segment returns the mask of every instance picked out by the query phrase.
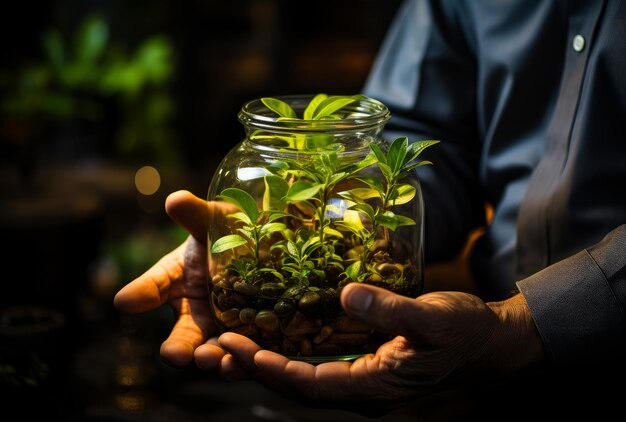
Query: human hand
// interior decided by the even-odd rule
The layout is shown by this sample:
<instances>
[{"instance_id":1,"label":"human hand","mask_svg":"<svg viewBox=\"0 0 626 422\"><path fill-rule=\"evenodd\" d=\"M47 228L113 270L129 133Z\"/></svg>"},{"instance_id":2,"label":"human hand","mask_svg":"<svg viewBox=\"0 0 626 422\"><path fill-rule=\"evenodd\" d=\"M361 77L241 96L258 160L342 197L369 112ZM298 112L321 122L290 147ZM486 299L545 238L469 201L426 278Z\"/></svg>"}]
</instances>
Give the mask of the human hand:
<instances>
[{"instance_id":1,"label":"human hand","mask_svg":"<svg viewBox=\"0 0 626 422\"><path fill-rule=\"evenodd\" d=\"M119 311L130 314L142 313L167 304L172 307L176 316L176 322L168 338L162 343L160 352L163 359L174 366L183 366L192 362L194 350L214 334L215 329L210 310L207 286L207 252L206 248L207 224L222 224L226 211L223 204L205 201L186 191L178 191L168 196L165 206L169 216L190 233L189 237L177 248L165 256L143 274L122 288L115 296L114 305ZM215 352L216 356L223 356L224 352L218 346L205 346L207 353Z\"/></svg>"},{"instance_id":2,"label":"human hand","mask_svg":"<svg viewBox=\"0 0 626 422\"><path fill-rule=\"evenodd\" d=\"M254 378L273 390L307 404L343 408L367 414L372 408L392 408L410 399L426 395L444 388L479 382L487 377L501 375L536 363L543 358L543 348L523 296L519 295L506 301L486 304L476 296L459 292L433 292L413 299L368 285L353 283L344 288L341 297L342 306L353 319L365 322L376 330L397 335L375 352L351 362L330 362L316 366L300 361L292 361L281 355L262 349L248 338L232 333L226 333L219 337L219 345L229 353L217 360L205 346L200 346L195 353L196 362L203 368L217 368L224 377L229 379Z\"/></svg>"}]
</instances>

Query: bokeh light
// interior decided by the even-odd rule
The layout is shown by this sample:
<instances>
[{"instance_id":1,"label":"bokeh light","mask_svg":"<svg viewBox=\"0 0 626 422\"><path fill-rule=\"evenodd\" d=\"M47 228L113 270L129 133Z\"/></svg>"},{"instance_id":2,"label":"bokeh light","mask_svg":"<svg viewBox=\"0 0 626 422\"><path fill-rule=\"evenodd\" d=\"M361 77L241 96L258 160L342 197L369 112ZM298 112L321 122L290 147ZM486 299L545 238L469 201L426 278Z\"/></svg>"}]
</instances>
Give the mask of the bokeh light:
<instances>
[{"instance_id":1,"label":"bokeh light","mask_svg":"<svg viewBox=\"0 0 626 422\"><path fill-rule=\"evenodd\" d=\"M135 184L136 188L141 194L146 195L152 195L157 192L160 186L161 182L161 178L159 173L157 169L151 166L145 166L136 171L135 178Z\"/></svg>"}]
</instances>

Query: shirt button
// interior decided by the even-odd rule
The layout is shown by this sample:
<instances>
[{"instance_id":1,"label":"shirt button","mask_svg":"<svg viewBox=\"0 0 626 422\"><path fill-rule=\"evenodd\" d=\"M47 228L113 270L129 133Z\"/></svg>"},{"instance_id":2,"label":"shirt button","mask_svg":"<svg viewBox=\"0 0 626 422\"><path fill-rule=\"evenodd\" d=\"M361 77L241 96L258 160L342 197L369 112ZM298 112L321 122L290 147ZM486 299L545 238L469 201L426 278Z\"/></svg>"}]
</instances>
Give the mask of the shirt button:
<instances>
[{"instance_id":1,"label":"shirt button","mask_svg":"<svg viewBox=\"0 0 626 422\"><path fill-rule=\"evenodd\" d=\"M585 38L581 35L577 35L573 38L573 42L572 44L573 48L576 52L580 52L584 49L585 45Z\"/></svg>"}]
</instances>

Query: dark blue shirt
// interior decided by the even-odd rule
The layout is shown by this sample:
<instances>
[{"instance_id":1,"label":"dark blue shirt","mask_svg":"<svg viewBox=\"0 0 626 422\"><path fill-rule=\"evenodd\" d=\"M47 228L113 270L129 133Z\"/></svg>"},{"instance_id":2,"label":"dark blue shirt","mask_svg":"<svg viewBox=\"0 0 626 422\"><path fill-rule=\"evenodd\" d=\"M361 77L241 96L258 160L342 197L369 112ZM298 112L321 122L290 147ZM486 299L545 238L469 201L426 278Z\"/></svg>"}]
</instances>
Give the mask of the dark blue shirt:
<instances>
[{"instance_id":1,"label":"dark blue shirt","mask_svg":"<svg viewBox=\"0 0 626 422\"><path fill-rule=\"evenodd\" d=\"M414 139L438 139L443 141L423 154L435 164L420 168L426 211L427 261L448 259L458 253L470 230L485 224L485 203L493 207L493 217L474 249L471 260L475 280L485 300L503 299L517 287L527 300L549 356L561 363L603 354L607 357L626 355L626 70L626 1L616 0L547 1L543 0L432 0L405 1L387 36L365 88L365 94L385 102L393 114L386 134L389 139L402 135Z\"/></svg>"}]
</instances>

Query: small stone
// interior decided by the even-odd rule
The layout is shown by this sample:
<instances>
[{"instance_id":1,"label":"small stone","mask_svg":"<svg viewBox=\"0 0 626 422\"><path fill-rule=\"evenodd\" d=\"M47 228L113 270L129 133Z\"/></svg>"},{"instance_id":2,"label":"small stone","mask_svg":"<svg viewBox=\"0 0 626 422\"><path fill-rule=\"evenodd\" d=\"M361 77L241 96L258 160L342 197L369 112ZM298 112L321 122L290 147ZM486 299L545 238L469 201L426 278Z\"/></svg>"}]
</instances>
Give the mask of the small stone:
<instances>
[{"instance_id":1,"label":"small stone","mask_svg":"<svg viewBox=\"0 0 626 422\"><path fill-rule=\"evenodd\" d=\"M298 303L298 306L301 311L308 314L312 314L320 310L321 306L321 302L322 298L317 292L310 291L303 294Z\"/></svg>"},{"instance_id":2,"label":"small stone","mask_svg":"<svg viewBox=\"0 0 626 422\"><path fill-rule=\"evenodd\" d=\"M360 259L363 252L363 247L364 246L361 245L353 247L345 252L344 257L347 260L358 260Z\"/></svg>"},{"instance_id":3,"label":"small stone","mask_svg":"<svg viewBox=\"0 0 626 422\"><path fill-rule=\"evenodd\" d=\"M262 310L257 313L255 320L255 324L262 330L271 333L277 333L280 329L280 322L278 317L273 311L269 310Z\"/></svg>"},{"instance_id":4,"label":"small stone","mask_svg":"<svg viewBox=\"0 0 626 422\"><path fill-rule=\"evenodd\" d=\"M239 314L239 318L243 324L252 324L255 322L255 318L257 314L257 310L253 308L242 308Z\"/></svg>"},{"instance_id":5,"label":"small stone","mask_svg":"<svg viewBox=\"0 0 626 422\"><path fill-rule=\"evenodd\" d=\"M276 303L274 307L274 311L278 316L283 317L287 316L291 314L295 311L295 306L292 301L283 299L279 299Z\"/></svg>"},{"instance_id":6,"label":"small stone","mask_svg":"<svg viewBox=\"0 0 626 422\"><path fill-rule=\"evenodd\" d=\"M227 328L231 328L236 327L242 324L241 320L239 318L239 309L235 308L232 308L218 314L220 315L216 314L216 316Z\"/></svg>"},{"instance_id":7,"label":"small stone","mask_svg":"<svg viewBox=\"0 0 626 422\"><path fill-rule=\"evenodd\" d=\"M232 294L234 302L238 305L235 306L242 308L248 307L252 307L255 299L253 296L237 293Z\"/></svg>"},{"instance_id":8,"label":"small stone","mask_svg":"<svg viewBox=\"0 0 626 422\"><path fill-rule=\"evenodd\" d=\"M231 292L223 291L222 292L218 294L217 300L219 305L222 309L227 309L235 307L237 304Z\"/></svg>"},{"instance_id":9,"label":"small stone","mask_svg":"<svg viewBox=\"0 0 626 422\"><path fill-rule=\"evenodd\" d=\"M214 287L216 287L220 289L230 290L233 288L233 284L232 280L223 278L216 282L214 280Z\"/></svg>"},{"instance_id":10,"label":"small stone","mask_svg":"<svg viewBox=\"0 0 626 422\"><path fill-rule=\"evenodd\" d=\"M233 289L238 293L250 296L257 296L259 292L260 288L257 286L243 282L238 282L234 283Z\"/></svg>"},{"instance_id":11,"label":"small stone","mask_svg":"<svg viewBox=\"0 0 626 422\"><path fill-rule=\"evenodd\" d=\"M280 283L266 283L261 286L260 291L260 295L265 297L274 298L279 297L285 290L284 284Z\"/></svg>"},{"instance_id":12,"label":"small stone","mask_svg":"<svg viewBox=\"0 0 626 422\"><path fill-rule=\"evenodd\" d=\"M370 251L374 252L383 251L389 251L391 247L391 244L388 240L384 239L376 239L370 248Z\"/></svg>"},{"instance_id":13,"label":"small stone","mask_svg":"<svg viewBox=\"0 0 626 422\"><path fill-rule=\"evenodd\" d=\"M376 268L383 278L397 277L397 276L401 274L403 268L400 264L400 268L394 264L388 263L382 263L378 265L377 264Z\"/></svg>"},{"instance_id":14,"label":"small stone","mask_svg":"<svg viewBox=\"0 0 626 422\"><path fill-rule=\"evenodd\" d=\"M285 336L296 336L317 333L321 327L321 321L308 318L301 312L297 311L290 319L284 320L281 326L281 330Z\"/></svg>"},{"instance_id":15,"label":"small stone","mask_svg":"<svg viewBox=\"0 0 626 422\"><path fill-rule=\"evenodd\" d=\"M333 332L334 331L332 327L328 325L326 325L322 327L321 331L317 334L313 340L313 344L314 343L318 345L324 342Z\"/></svg>"},{"instance_id":16,"label":"small stone","mask_svg":"<svg viewBox=\"0 0 626 422\"><path fill-rule=\"evenodd\" d=\"M281 296L283 298L298 300L299 300L302 295L305 291L306 289L307 288L298 286L294 286L286 290Z\"/></svg>"}]
</instances>

